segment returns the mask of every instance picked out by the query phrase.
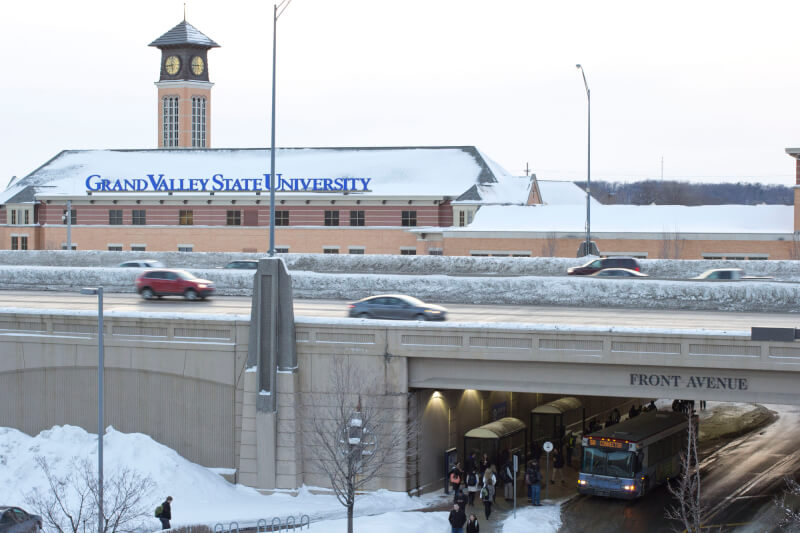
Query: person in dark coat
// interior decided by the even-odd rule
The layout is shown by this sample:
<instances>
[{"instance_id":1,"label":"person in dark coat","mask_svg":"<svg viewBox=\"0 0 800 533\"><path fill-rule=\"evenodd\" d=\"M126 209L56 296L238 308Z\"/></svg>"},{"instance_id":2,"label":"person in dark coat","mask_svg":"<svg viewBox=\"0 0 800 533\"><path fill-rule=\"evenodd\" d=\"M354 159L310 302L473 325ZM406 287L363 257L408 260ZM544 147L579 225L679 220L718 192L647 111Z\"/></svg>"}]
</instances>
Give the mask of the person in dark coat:
<instances>
[{"instance_id":1,"label":"person in dark coat","mask_svg":"<svg viewBox=\"0 0 800 533\"><path fill-rule=\"evenodd\" d=\"M457 492L459 487L463 480L463 472L460 467L460 463L456 463L456 464L451 470L449 474L449 481L454 492Z\"/></svg>"},{"instance_id":2,"label":"person in dark coat","mask_svg":"<svg viewBox=\"0 0 800 533\"><path fill-rule=\"evenodd\" d=\"M452 529L452 533L463 533L463 528L465 523L467 519L465 514L456 503L453 508L450 512L449 516L449 520Z\"/></svg>"},{"instance_id":3,"label":"person in dark coat","mask_svg":"<svg viewBox=\"0 0 800 533\"><path fill-rule=\"evenodd\" d=\"M485 516L486 520L488 520L492 512L493 496L492 494L486 485L481 489L480 496L484 504Z\"/></svg>"},{"instance_id":4,"label":"person in dark coat","mask_svg":"<svg viewBox=\"0 0 800 533\"><path fill-rule=\"evenodd\" d=\"M480 527L479 529L479 524L477 518L475 514L470 514L466 527L466 533L479 533Z\"/></svg>"},{"instance_id":5,"label":"person in dark coat","mask_svg":"<svg viewBox=\"0 0 800 533\"><path fill-rule=\"evenodd\" d=\"M463 491L460 487L456 492L454 499L454 503L459 506L460 509L464 512L466 511L466 507L468 499L467 495Z\"/></svg>"},{"instance_id":6,"label":"person in dark coat","mask_svg":"<svg viewBox=\"0 0 800 533\"><path fill-rule=\"evenodd\" d=\"M556 479L560 479L561 483L564 484L565 482L563 473L563 469L565 464L563 455L560 449L556 448L553 453L553 472L551 480L551 483L555 483Z\"/></svg>"},{"instance_id":7,"label":"person in dark coat","mask_svg":"<svg viewBox=\"0 0 800 533\"><path fill-rule=\"evenodd\" d=\"M166 530L171 528L170 524L171 516L171 505L172 497L168 495L165 501L161 505L162 510L158 517L160 520L162 525L162 529Z\"/></svg>"}]
</instances>

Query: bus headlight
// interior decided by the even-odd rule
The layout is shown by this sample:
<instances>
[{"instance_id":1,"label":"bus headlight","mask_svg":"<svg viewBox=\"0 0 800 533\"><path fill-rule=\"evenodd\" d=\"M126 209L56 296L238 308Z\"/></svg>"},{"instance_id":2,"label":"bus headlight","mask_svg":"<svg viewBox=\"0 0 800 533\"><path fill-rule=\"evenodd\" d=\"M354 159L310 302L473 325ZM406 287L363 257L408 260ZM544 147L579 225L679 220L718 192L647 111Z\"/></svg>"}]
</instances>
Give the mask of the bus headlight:
<instances>
[{"instance_id":1,"label":"bus headlight","mask_svg":"<svg viewBox=\"0 0 800 533\"><path fill-rule=\"evenodd\" d=\"M578 481L578 485L583 486L587 485L587 481L583 479L579 479Z\"/></svg>"},{"instance_id":2,"label":"bus headlight","mask_svg":"<svg viewBox=\"0 0 800 533\"><path fill-rule=\"evenodd\" d=\"M627 485L623 486L623 489L627 491L634 491L636 490L636 486L634 485Z\"/></svg>"}]
</instances>

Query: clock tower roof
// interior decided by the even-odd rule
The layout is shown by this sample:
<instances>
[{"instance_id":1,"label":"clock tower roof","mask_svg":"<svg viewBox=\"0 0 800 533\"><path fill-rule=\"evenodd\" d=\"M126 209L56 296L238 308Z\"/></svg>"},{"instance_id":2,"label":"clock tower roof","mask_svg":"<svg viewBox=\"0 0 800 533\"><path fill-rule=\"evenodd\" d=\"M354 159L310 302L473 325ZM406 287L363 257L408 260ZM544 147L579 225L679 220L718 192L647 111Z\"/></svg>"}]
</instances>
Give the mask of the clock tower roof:
<instances>
[{"instance_id":1,"label":"clock tower roof","mask_svg":"<svg viewBox=\"0 0 800 533\"><path fill-rule=\"evenodd\" d=\"M184 20L148 45L159 48L185 46L197 46L207 48L219 47L219 45L186 21Z\"/></svg>"}]
</instances>

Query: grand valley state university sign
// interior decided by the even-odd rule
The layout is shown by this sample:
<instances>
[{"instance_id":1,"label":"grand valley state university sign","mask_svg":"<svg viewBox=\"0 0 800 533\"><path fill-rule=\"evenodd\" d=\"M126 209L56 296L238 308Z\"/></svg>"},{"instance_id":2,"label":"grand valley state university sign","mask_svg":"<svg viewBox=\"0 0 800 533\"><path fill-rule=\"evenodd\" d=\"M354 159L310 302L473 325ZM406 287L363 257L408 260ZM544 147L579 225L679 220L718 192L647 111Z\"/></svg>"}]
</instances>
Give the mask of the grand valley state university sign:
<instances>
[{"instance_id":1,"label":"grand valley state university sign","mask_svg":"<svg viewBox=\"0 0 800 533\"><path fill-rule=\"evenodd\" d=\"M208 178L169 178L162 174L148 174L141 178L124 178L114 179L95 174L89 175L85 181L87 193L120 192L126 193L155 192L198 192L266 192L270 190L270 174L266 173L257 178L228 178L221 174L215 174ZM276 174L275 192L334 192L341 193L370 192L369 185L372 178L341 177L337 178L283 178L281 174Z\"/></svg>"}]
</instances>

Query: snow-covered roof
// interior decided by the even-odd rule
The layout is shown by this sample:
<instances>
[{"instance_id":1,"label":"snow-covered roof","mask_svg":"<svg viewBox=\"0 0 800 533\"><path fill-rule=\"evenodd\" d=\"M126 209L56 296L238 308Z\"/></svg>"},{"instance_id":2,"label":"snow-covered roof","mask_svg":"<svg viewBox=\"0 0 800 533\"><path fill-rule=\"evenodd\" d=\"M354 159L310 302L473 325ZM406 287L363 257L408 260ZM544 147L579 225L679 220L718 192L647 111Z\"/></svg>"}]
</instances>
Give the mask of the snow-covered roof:
<instances>
[{"instance_id":1,"label":"snow-covered roof","mask_svg":"<svg viewBox=\"0 0 800 533\"><path fill-rule=\"evenodd\" d=\"M543 203L547 205L586 205L586 192L572 181L558 181L537 179L537 181L542 198ZM591 203L592 206L600 204L592 196Z\"/></svg>"},{"instance_id":2,"label":"snow-covered roof","mask_svg":"<svg viewBox=\"0 0 800 533\"><path fill-rule=\"evenodd\" d=\"M685 233L781 233L792 234L794 226L794 206L776 205L714 205L698 206L652 205L647 206L598 204L591 209L591 232L652 233L674 232ZM473 221L469 226L461 228L449 228L448 231L520 231L581 232L585 231L586 210L584 205L484 206L477 212Z\"/></svg>"},{"instance_id":3,"label":"snow-covered roof","mask_svg":"<svg viewBox=\"0 0 800 533\"><path fill-rule=\"evenodd\" d=\"M326 148L286 148L276 150L276 173L285 178L309 179L316 178L370 178L368 191L356 193L380 197L391 196L409 197L420 196L456 198L475 186L495 203L511 203L524 204L527 197L524 181L510 175L497 164L489 161L473 146L457 147ZM146 178L148 174L164 174L166 178L196 178L209 179L218 173L227 178L261 178L270 172L269 149L158 149L154 150L70 150L62 152L23 179L17 181L0 194L0 204L31 202L35 197L82 196L86 194L86 178L94 174L111 179ZM303 194L294 192L281 192L278 194ZM252 191L234 194L253 195Z\"/></svg>"}]
</instances>

